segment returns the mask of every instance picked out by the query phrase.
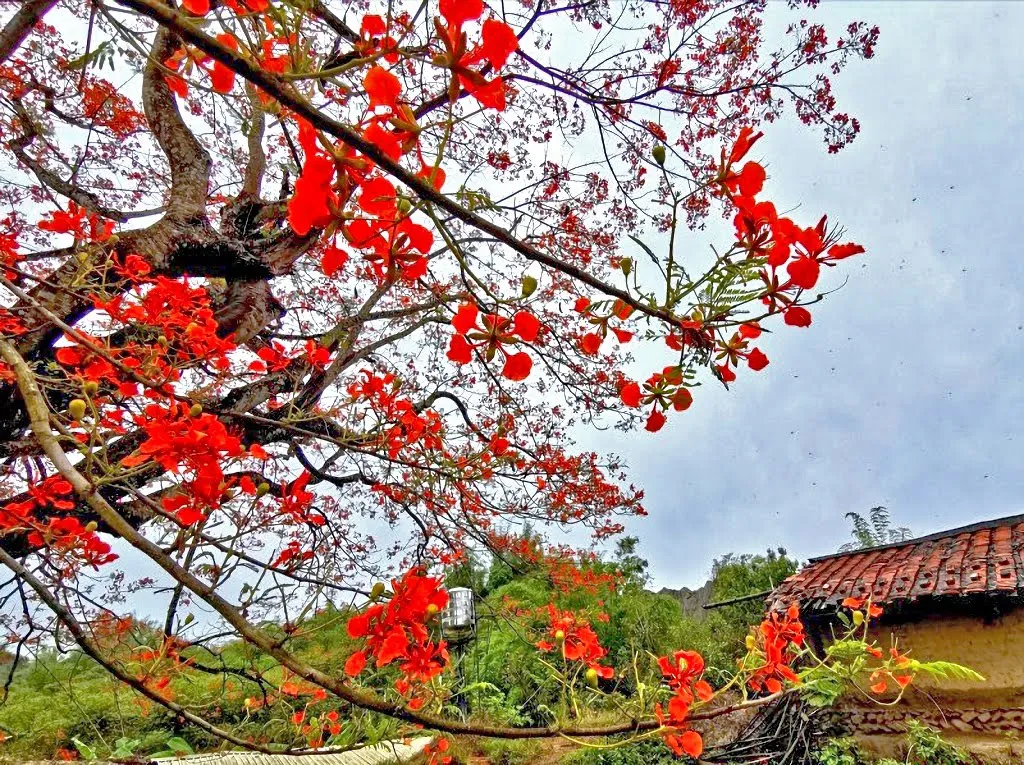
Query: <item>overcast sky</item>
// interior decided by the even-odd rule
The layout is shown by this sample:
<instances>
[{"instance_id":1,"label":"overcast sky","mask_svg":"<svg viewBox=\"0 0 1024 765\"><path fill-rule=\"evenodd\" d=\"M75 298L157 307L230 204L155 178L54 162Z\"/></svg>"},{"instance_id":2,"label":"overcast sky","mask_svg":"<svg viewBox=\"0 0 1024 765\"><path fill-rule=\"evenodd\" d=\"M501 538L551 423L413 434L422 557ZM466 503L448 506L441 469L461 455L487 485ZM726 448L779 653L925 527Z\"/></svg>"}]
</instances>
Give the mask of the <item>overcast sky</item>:
<instances>
[{"instance_id":1,"label":"overcast sky","mask_svg":"<svg viewBox=\"0 0 1024 765\"><path fill-rule=\"evenodd\" d=\"M692 410L672 418L660 435L605 433L590 445L627 456L635 481L646 489L650 517L629 527L641 540L657 587L701 584L713 558L727 552L757 552L781 544L800 559L835 551L850 535L844 513L887 504L897 522L921 534L1024 511L1022 343L1024 339L1024 256L1021 252L1024 113L1024 3L827 2L817 12L833 30L855 18L879 24L882 35L876 58L852 64L835 82L841 106L862 120L861 137L837 156L827 154L818 136L790 118L768 128L754 154L768 163L771 179L765 192L786 206L802 201L798 219L813 222L825 211L848 228L849 238L866 245L869 254L844 263L850 282L814 310L814 325L806 331L785 327L762 344L773 363L759 376L743 376L729 393L703 387ZM770 3L768 15L783 8Z\"/></svg>"}]
</instances>

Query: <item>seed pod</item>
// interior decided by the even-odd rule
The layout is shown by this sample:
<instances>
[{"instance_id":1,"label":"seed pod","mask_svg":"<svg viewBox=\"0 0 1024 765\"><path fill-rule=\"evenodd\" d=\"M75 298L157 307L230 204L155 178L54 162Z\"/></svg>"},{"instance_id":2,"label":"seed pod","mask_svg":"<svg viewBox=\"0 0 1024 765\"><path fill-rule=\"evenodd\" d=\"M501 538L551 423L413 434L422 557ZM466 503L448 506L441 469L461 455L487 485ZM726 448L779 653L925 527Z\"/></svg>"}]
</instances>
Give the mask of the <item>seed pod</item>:
<instances>
[{"instance_id":1,"label":"seed pod","mask_svg":"<svg viewBox=\"0 0 1024 765\"><path fill-rule=\"evenodd\" d=\"M659 144L653 147L652 154L655 160L660 166L664 166L666 158L666 150L664 146Z\"/></svg>"},{"instance_id":2,"label":"seed pod","mask_svg":"<svg viewBox=\"0 0 1024 765\"><path fill-rule=\"evenodd\" d=\"M70 401L67 410L72 419L77 420L81 420L85 415L87 406L84 400L77 398Z\"/></svg>"}]
</instances>

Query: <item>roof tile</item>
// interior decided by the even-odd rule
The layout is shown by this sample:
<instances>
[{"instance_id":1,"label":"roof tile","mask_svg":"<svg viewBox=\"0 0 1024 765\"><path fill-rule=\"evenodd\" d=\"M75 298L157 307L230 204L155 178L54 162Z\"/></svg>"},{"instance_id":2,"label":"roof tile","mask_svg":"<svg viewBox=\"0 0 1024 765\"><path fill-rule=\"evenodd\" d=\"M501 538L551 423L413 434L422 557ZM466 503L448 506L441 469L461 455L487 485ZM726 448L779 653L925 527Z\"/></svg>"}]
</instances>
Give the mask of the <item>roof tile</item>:
<instances>
[{"instance_id":1,"label":"roof tile","mask_svg":"<svg viewBox=\"0 0 1024 765\"><path fill-rule=\"evenodd\" d=\"M813 559L803 569L786 580L774 591L775 603L800 602L803 608L813 610L835 607L846 597L870 597L877 603L918 600L922 598L956 596L984 593L1024 593L1024 516L1013 516L929 535L895 544Z\"/></svg>"}]
</instances>

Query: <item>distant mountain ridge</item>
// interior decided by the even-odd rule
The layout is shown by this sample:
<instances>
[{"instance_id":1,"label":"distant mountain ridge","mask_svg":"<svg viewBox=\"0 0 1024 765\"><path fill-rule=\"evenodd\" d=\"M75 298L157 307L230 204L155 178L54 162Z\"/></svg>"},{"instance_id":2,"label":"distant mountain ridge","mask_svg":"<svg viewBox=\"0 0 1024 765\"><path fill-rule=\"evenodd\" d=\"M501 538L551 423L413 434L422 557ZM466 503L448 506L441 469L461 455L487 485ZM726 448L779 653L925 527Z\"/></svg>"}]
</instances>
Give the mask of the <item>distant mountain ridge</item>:
<instances>
[{"instance_id":1,"label":"distant mountain ridge","mask_svg":"<svg viewBox=\"0 0 1024 765\"><path fill-rule=\"evenodd\" d=\"M678 589L662 588L657 594L670 596L679 602L684 614L696 621L703 621L710 613L702 607L712 601L712 583L710 580L696 590L685 587Z\"/></svg>"}]
</instances>

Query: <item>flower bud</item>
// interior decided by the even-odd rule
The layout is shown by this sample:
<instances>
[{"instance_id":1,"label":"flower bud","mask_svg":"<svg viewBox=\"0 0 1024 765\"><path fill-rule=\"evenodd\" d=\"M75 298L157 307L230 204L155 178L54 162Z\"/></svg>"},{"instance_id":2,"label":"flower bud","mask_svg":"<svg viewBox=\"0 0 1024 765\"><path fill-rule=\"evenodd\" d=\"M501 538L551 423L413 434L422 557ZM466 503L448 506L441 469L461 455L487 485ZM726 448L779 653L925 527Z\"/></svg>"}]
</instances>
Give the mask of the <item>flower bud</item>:
<instances>
[{"instance_id":1,"label":"flower bud","mask_svg":"<svg viewBox=\"0 0 1024 765\"><path fill-rule=\"evenodd\" d=\"M90 396L94 396L99 390L99 386L97 382L90 380L85 383L84 388L85 393Z\"/></svg>"},{"instance_id":2,"label":"flower bud","mask_svg":"<svg viewBox=\"0 0 1024 765\"><path fill-rule=\"evenodd\" d=\"M195 402L191 407L189 411L189 415L194 418L197 418L201 416L203 412L203 408L201 404Z\"/></svg>"},{"instance_id":3,"label":"flower bud","mask_svg":"<svg viewBox=\"0 0 1024 765\"><path fill-rule=\"evenodd\" d=\"M76 420L80 420L85 416L86 410L86 402L81 399L77 398L70 401L67 410L72 419Z\"/></svg>"},{"instance_id":4,"label":"flower bud","mask_svg":"<svg viewBox=\"0 0 1024 765\"><path fill-rule=\"evenodd\" d=\"M664 166L666 158L666 148L660 144L653 147L652 154L655 160L660 166Z\"/></svg>"},{"instance_id":5,"label":"flower bud","mask_svg":"<svg viewBox=\"0 0 1024 765\"><path fill-rule=\"evenodd\" d=\"M427 607L426 611L428 616L431 617L437 614L440 608L434 603L430 603Z\"/></svg>"},{"instance_id":6,"label":"flower bud","mask_svg":"<svg viewBox=\"0 0 1024 765\"><path fill-rule=\"evenodd\" d=\"M85 526L85 531L90 533L95 532L98 528L98 523L95 521L89 521Z\"/></svg>"},{"instance_id":7,"label":"flower bud","mask_svg":"<svg viewBox=\"0 0 1024 765\"><path fill-rule=\"evenodd\" d=\"M538 286L538 281L534 276L527 275L522 278L522 297L530 297L536 290Z\"/></svg>"},{"instance_id":8,"label":"flower bud","mask_svg":"<svg viewBox=\"0 0 1024 765\"><path fill-rule=\"evenodd\" d=\"M746 646L749 652L755 649L757 642L756 637L752 634L748 634L745 641Z\"/></svg>"},{"instance_id":9,"label":"flower bud","mask_svg":"<svg viewBox=\"0 0 1024 765\"><path fill-rule=\"evenodd\" d=\"M408 214L412 210L412 205L409 199L405 197L399 197L397 205L398 211L404 215Z\"/></svg>"},{"instance_id":10,"label":"flower bud","mask_svg":"<svg viewBox=\"0 0 1024 765\"><path fill-rule=\"evenodd\" d=\"M161 347L166 349L169 345L169 340L165 335L161 334L157 339L157 342Z\"/></svg>"},{"instance_id":11,"label":"flower bud","mask_svg":"<svg viewBox=\"0 0 1024 765\"><path fill-rule=\"evenodd\" d=\"M863 612L858 610L853 612L852 617L854 625L858 627L862 625L865 620L865 616Z\"/></svg>"},{"instance_id":12,"label":"flower bud","mask_svg":"<svg viewBox=\"0 0 1024 765\"><path fill-rule=\"evenodd\" d=\"M370 594L370 599L373 601L379 600L382 597L386 590L386 585L382 582L378 582L373 585Z\"/></svg>"},{"instance_id":13,"label":"flower bud","mask_svg":"<svg viewBox=\"0 0 1024 765\"><path fill-rule=\"evenodd\" d=\"M628 257L620 258L620 268L624 275L628 276L631 272L633 263L632 259Z\"/></svg>"},{"instance_id":14,"label":"flower bud","mask_svg":"<svg viewBox=\"0 0 1024 765\"><path fill-rule=\"evenodd\" d=\"M560 642L565 641L565 632L562 630L557 630L555 633L555 639Z\"/></svg>"},{"instance_id":15,"label":"flower bud","mask_svg":"<svg viewBox=\"0 0 1024 765\"><path fill-rule=\"evenodd\" d=\"M598 671L594 668L589 668L586 673L586 679L587 683L593 687L597 687L598 681Z\"/></svg>"},{"instance_id":16,"label":"flower bud","mask_svg":"<svg viewBox=\"0 0 1024 765\"><path fill-rule=\"evenodd\" d=\"M256 497L260 498L268 494L271 488L268 482L261 482L256 488Z\"/></svg>"}]
</instances>

